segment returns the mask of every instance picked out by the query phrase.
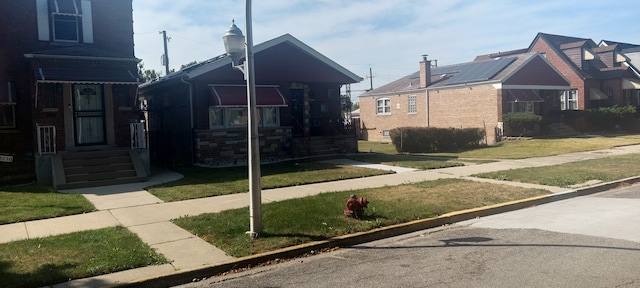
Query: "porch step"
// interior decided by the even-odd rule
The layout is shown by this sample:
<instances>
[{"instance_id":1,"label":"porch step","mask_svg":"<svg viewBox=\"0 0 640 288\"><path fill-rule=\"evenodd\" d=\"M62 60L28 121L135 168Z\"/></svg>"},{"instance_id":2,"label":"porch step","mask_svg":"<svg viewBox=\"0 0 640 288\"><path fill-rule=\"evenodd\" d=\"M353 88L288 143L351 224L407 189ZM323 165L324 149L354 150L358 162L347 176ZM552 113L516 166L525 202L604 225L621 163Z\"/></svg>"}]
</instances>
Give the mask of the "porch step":
<instances>
[{"instance_id":1,"label":"porch step","mask_svg":"<svg viewBox=\"0 0 640 288\"><path fill-rule=\"evenodd\" d=\"M331 155L336 154L336 150L333 143L333 139L330 137L310 137L310 147L311 157L316 156Z\"/></svg>"},{"instance_id":2,"label":"porch step","mask_svg":"<svg viewBox=\"0 0 640 288\"><path fill-rule=\"evenodd\" d=\"M136 168L130 154L128 149L107 149L107 150L76 152L69 152L61 154L62 170L56 173L64 173L64 183L53 183L56 190L83 188L114 185L138 182L143 182L147 180L147 175Z\"/></svg>"}]
</instances>

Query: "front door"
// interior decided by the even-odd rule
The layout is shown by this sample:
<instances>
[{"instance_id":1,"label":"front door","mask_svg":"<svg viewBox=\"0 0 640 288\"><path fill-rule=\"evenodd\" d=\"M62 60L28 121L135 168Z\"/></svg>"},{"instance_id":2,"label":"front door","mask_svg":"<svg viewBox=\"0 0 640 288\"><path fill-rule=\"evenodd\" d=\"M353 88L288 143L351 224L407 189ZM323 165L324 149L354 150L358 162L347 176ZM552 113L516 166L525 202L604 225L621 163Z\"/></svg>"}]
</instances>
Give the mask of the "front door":
<instances>
[{"instance_id":1,"label":"front door","mask_svg":"<svg viewBox=\"0 0 640 288\"><path fill-rule=\"evenodd\" d=\"M75 144L79 146L98 145L105 144L105 122L104 99L101 85L86 85L74 85L73 109L74 119Z\"/></svg>"}]
</instances>

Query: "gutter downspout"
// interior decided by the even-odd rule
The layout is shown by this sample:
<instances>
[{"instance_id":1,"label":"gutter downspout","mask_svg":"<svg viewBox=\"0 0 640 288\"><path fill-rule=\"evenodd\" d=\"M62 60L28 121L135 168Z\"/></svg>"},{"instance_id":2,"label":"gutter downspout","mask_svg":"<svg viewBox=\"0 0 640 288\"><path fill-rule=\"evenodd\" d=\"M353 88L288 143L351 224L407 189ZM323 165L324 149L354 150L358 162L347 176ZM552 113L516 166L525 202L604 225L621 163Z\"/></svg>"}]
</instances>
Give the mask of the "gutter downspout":
<instances>
[{"instance_id":1,"label":"gutter downspout","mask_svg":"<svg viewBox=\"0 0 640 288\"><path fill-rule=\"evenodd\" d=\"M191 140L193 141L194 137L193 132L194 134L194 122L193 101L193 85L192 83L185 80L185 78L180 78L181 82L189 86L189 104L190 122ZM194 155L195 153L193 145L192 144L191 150L192 149L191 158L191 162L193 165L195 159Z\"/></svg>"},{"instance_id":2,"label":"gutter downspout","mask_svg":"<svg viewBox=\"0 0 640 288\"><path fill-rule=\"evenodd\" d=\"M429 93L429 89L425 89L426 101L426 127L430 127L430 115L429 104L430 100Z\"/></svg>"}]
</instances>

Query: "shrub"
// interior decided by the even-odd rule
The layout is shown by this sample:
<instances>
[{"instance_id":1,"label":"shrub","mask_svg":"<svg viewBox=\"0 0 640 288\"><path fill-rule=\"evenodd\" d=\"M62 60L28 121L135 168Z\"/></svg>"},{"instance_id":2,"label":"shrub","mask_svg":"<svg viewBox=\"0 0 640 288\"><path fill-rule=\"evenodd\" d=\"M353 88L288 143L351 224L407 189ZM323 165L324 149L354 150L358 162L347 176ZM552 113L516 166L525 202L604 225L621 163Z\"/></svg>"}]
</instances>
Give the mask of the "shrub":
<instances>
[{"instance_id":1,"label":"shrub","mask_svg":"<svg viewBox=\"0 0 640 288\"><path fill-rule=\"evenodd\" d=\"M627 106L621 106L603 107L580 111L565 111L565 121L573 127L584 132L605 131L609 131L621 129L630 130L637 130L635 118L636 112L636 107L629 105Z\"/></svg>"},{"instance_id":2,"label":"shrub","mask_svg":"<svg viewBox=\"0 0 640 288\"><path fill-rule=\"evenodd\" d=\"M465 129L422 127L401 127L390 130L390 136L395 147L398 152L422 153L437 152L451 152L479 146L483 142L485 134L483 129L477 128L463 128Z\"/></svg>"},{"instance_id":3,"label":"shrub","mask_svg":"<svg viewBox=\"0 0 640 288\"><path fill-rule=\"evenodd\" d=\"M538 133L540 125L542 121L542 116L529 113L513 113L503 115L503 120L504 126L505 136L532 136Z\"/></svg>"}]
</instances>

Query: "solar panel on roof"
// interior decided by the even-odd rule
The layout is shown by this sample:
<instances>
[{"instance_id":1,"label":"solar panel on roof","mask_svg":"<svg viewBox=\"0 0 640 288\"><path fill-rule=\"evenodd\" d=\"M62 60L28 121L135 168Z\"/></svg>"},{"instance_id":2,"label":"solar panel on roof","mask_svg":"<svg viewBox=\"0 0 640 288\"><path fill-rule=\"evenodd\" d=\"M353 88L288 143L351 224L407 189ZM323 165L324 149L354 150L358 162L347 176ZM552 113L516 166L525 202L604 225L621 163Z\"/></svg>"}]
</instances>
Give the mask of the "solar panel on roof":
<instances>
[{"instance_id":1,"label":"solar panel on roof","mask_svg":"<svg viewBox=\"0 0 640 288\"><path fill-rule=\"evenodd\" d=\"M472 82L484 81L490 79L501 71L514 61L517 60L514 58L503 58L495 60L480 62L472 62L465 65L461 72L456 75L450 80L448 84L458 84Z\"/></svg>"},{"instance_id":2,"label":"solar panel on roof","mask_svg":"<svg viewBox=\"0 0 640 288\"><path fill-rule=\"evenodd\" d=\"M461 66L463 65L456 65L452 66L448 66L438 67L432 69L432 75L449 74L462 71L461 70Z\"/></svg>"}]
</instances>

